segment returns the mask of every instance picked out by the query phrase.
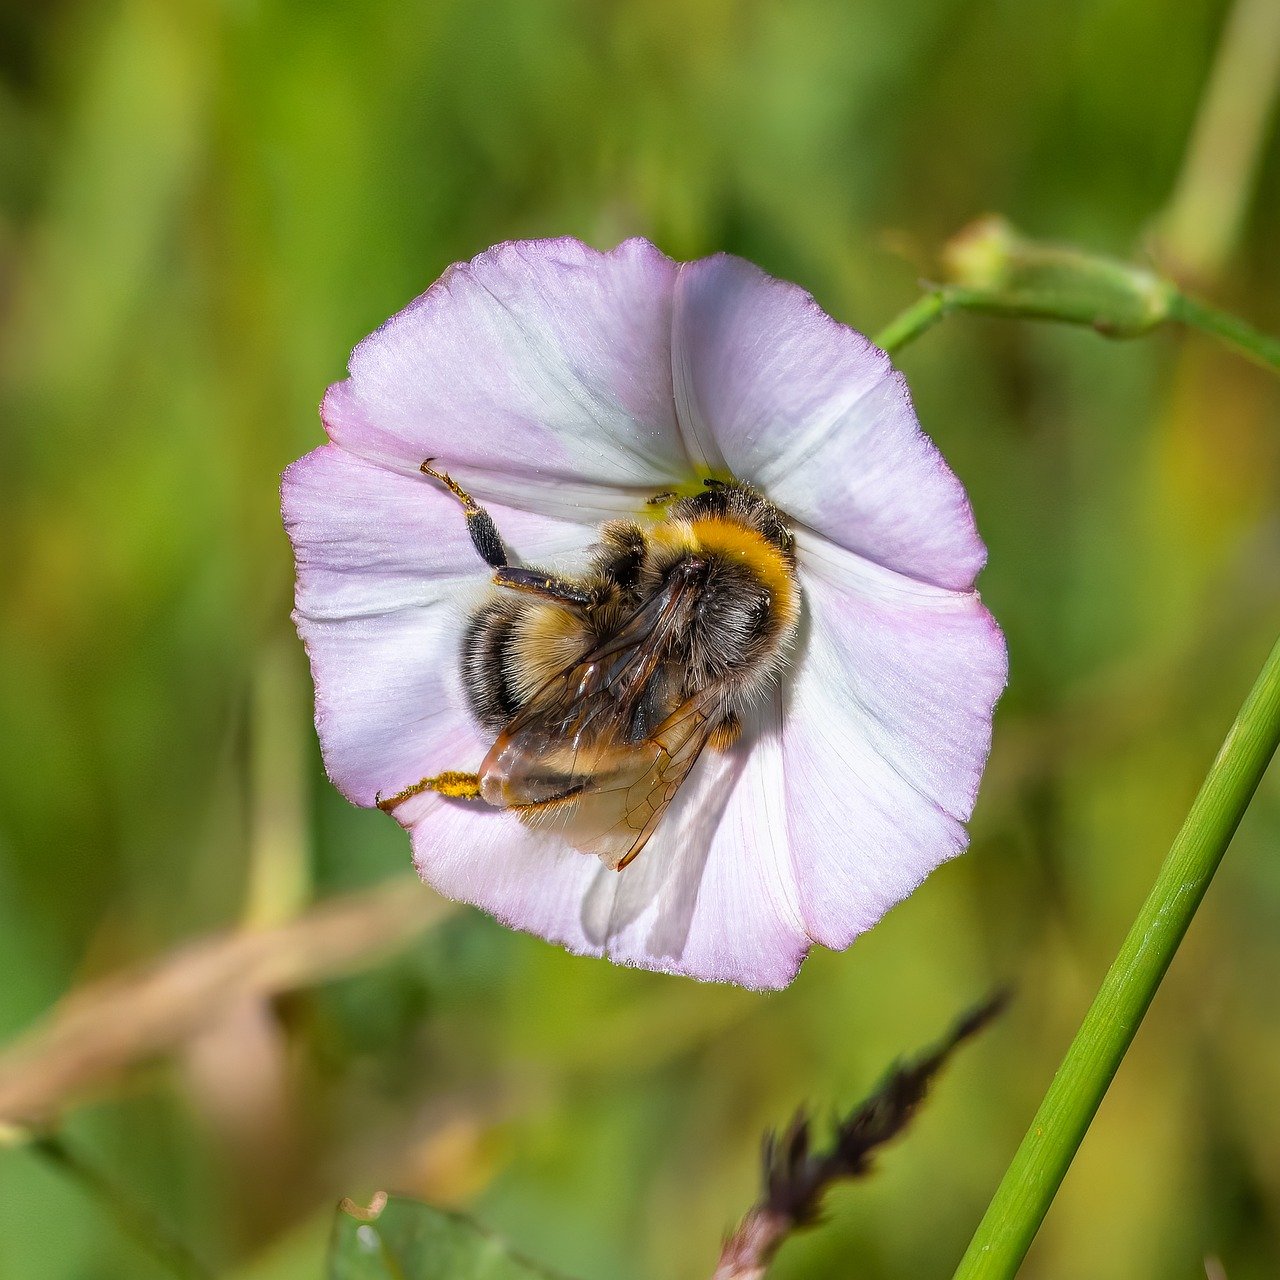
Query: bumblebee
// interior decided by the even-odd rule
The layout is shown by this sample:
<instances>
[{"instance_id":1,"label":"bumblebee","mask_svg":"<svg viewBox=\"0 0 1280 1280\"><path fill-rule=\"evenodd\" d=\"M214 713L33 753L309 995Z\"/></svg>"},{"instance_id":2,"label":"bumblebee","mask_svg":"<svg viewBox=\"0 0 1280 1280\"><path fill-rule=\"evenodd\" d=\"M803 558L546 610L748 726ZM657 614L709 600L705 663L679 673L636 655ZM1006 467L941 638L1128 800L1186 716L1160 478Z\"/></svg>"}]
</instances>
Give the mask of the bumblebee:
<instances>
[{"instance_id":1,"label":"bumblebee","mask_svg":"<svg viewBox=\"0 0 1280 1280\"><path fill-rule=\"evenodd\" d=\"M585 573L567 578L510 563L493 518L432 459L420 467L459 501L476 551L492 570L496 591L471 617L461 649L462 676L471 712L495 740L476 773L446 771L377 802L388 811L424 790L511 810L530 826L557 832L572 846L621 871L641 851L704 748L730 750L742 732L741 713L775 686L788 659L800 612L794 536L780 510L748 484L710 479L693 495L657 494L649 504L666 509L664 518L648 523L619 519L602 524Z\"/></svg>"}]
</instances>

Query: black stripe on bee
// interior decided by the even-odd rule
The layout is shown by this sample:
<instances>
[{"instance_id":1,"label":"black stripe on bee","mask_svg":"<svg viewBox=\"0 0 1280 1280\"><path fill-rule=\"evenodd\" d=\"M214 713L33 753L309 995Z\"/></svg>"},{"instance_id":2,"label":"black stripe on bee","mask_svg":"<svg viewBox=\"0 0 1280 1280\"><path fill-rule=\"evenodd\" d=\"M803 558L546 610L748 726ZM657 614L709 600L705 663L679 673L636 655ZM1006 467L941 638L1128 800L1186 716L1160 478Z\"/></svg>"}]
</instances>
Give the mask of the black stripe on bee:
<instances>
[{"instance_id":1,"label":"black stripe on bee","mask_svg":"<svg viewBox=\"0 0 1280 1280\"><path fill-rule=\"evenodd\" d=\"M517 612L511 602L499 599L488 602L476 612L468 625L463 644L463 675L468 703L477 720L486 728L497 732L512 719L522 704L512 676L515 665L513 655Z\"/></svg>"}]
</instances>

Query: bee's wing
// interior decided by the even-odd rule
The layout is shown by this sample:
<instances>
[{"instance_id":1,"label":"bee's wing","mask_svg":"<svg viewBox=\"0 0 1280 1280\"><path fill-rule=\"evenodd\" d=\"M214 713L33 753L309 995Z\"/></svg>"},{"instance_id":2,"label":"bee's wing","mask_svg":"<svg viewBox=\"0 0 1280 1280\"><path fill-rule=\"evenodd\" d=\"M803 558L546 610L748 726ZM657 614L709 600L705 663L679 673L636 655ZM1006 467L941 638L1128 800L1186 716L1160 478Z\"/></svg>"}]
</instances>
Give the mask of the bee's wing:
<instances>
[{"instance_id":1,"label":"bee's wing","mask_svg":"<svg viewBox=\"0 0 1280 1280\"><path fill-rule=\"evenodd\" d=\"M695 589L687 577L676 577L648 600L608 640L548 680L503 730L480 768L482 792L490 802L517 809L530 824L559 831L575 848L598 854L609 866L624 866L642 847L707 741L712 723L711 698L705 695L680 703L663 660L665 641L685 594ZM648 723L652 729L637 736L634 727Z\"/></svg>"},{"instance_id":2,"label":"bee's wing","mask_svg":"<svg viewBox=\"0 0 1280 1280\"><path fill-rule=\"evenodd\" d=\"M640 853L704 748L714 722L696 698L677 708L644 742L621 749L603 744L580 755L585 772L579 788L566 797L518 807L522 819L534 827L559 833L577 850L598 855L607 866L620 870ZM599 757L594 774L590 767L593 757Z\"/></svg>"}]
</instances>

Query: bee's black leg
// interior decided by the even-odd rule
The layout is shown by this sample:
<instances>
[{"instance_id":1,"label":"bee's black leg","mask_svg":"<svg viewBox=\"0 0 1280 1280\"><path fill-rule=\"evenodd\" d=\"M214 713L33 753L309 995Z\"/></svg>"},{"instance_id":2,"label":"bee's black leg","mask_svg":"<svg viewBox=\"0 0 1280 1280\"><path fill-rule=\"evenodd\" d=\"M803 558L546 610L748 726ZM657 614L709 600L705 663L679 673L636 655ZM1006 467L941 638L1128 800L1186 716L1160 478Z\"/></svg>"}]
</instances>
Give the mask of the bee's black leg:
<instances>
[{"instance_id":1,"label":"bee's black leg","mask_svg":"<svg viewBox=\"0 0 1280 1280\"><path fill-rule=\"evenodd\" d=\"M443 484L462 506L471 538L478 553L495 571L493 580L497 585L547 598L567 605L582 606L590 603L591 595L571 581L537 570L510 565L495 523L487 511L482 507L445 472L437 470L431 465L435 459L428 459L421 464L420 471Z\"/></svg>"},{"instance_id":2,"label":"bee's black leg","mask_svg":"<svg viewBox=\"0 0 1280 1280\"><path fill-rule=\"evenodd\" d=\"M496 568L493 578L495 584L514 590L532 594L571 606L585 606L591 602L592 594L573 582L538 570L514 566L502 566Z\"/></svg>"},{"instance_id":3,"label":"bee's black leg","mask_svg":"<svg viewBox=\"0 0 1280 1280\"><path fill-rule=\"evenodd\" d=\"M430 465L435 459L428 459L420 465L421 472L443 484L462 506L473 545L487 564L496 569L504 568L508 564L507 556L495 524L488 512L482 507L446 473L435 469Z\"/></svg>"}]
</instances>

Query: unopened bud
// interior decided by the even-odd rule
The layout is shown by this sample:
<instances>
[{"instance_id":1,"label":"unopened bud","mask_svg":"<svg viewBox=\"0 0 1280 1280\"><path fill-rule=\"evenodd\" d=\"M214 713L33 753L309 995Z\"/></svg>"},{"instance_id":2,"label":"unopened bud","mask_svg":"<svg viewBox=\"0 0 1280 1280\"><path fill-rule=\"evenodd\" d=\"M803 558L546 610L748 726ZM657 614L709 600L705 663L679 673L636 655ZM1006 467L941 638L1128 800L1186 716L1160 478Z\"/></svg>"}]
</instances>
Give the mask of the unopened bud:
<instances>
[{"instance_id":1,"label":"unopened bud","mask_svg":"<svg viewBox=\"0 0 1280 1280\"><path fill-rule=\"evenodd\" d=\"M1001 218L993 216L979 220L957 234L944 249L943 260L950 287L963 292L965 309L1065 320L1088 325L1111 337L1129 337L1144 334L1169 318L1175 286L1148 271L1125 262L1025 238Z\"/></svg>"}]
</instances>

